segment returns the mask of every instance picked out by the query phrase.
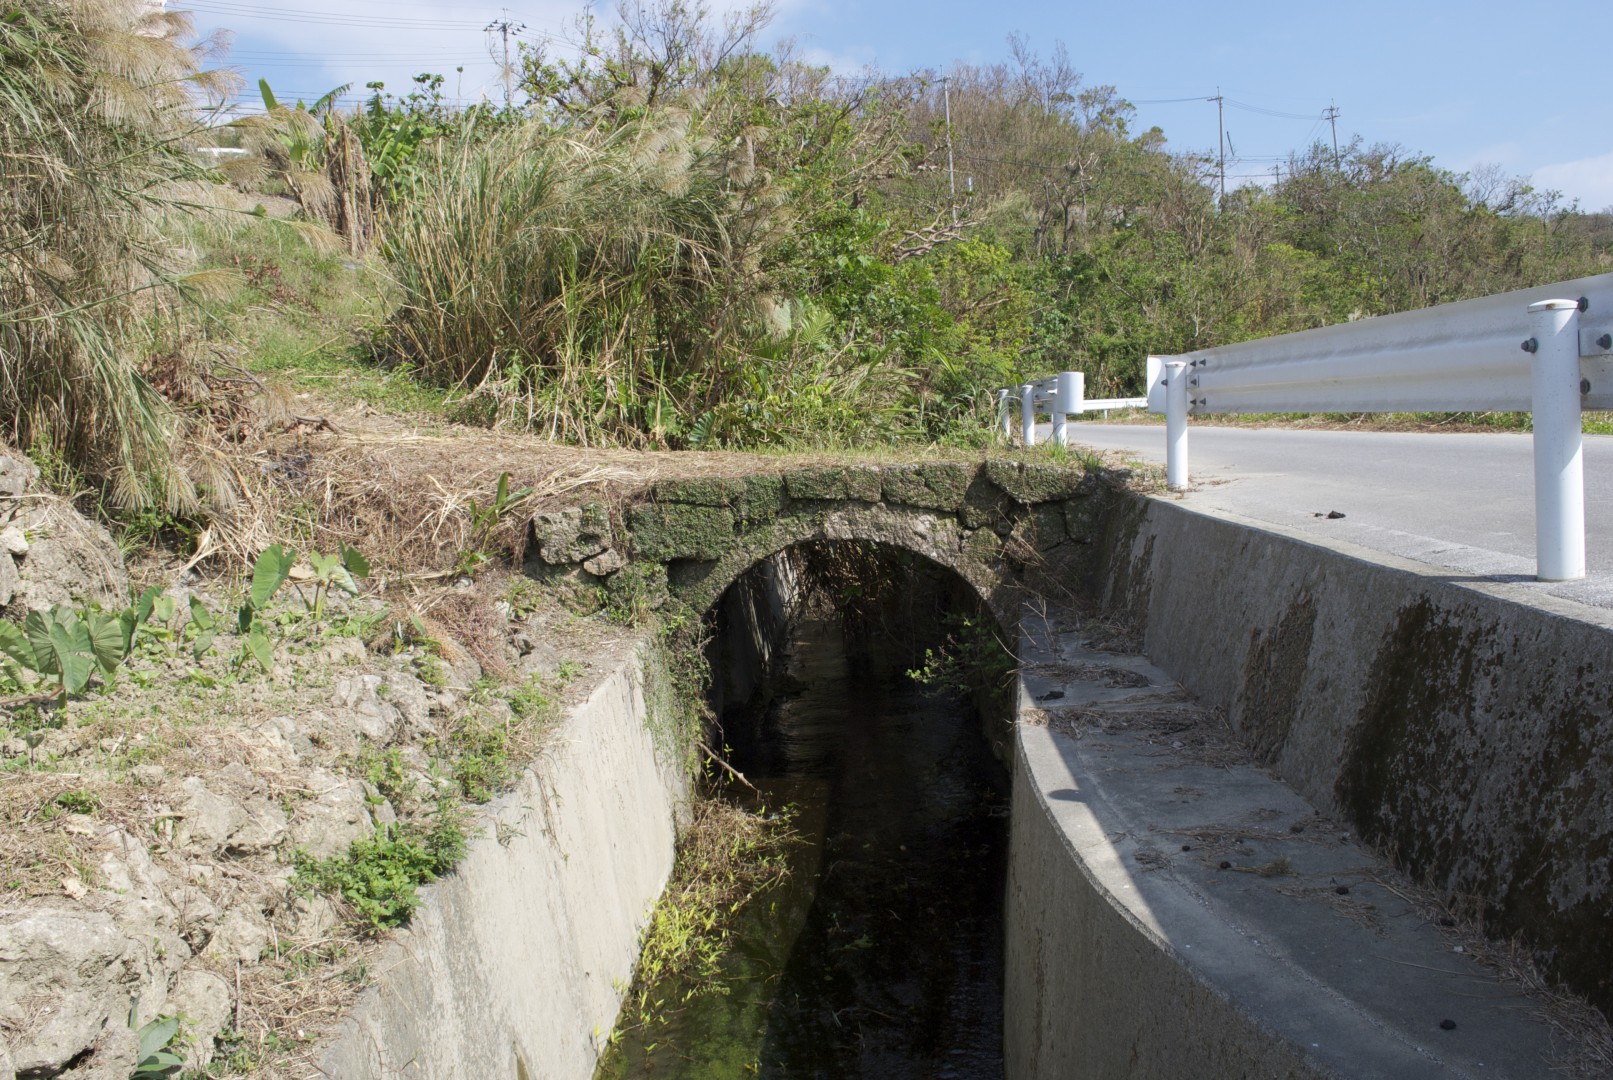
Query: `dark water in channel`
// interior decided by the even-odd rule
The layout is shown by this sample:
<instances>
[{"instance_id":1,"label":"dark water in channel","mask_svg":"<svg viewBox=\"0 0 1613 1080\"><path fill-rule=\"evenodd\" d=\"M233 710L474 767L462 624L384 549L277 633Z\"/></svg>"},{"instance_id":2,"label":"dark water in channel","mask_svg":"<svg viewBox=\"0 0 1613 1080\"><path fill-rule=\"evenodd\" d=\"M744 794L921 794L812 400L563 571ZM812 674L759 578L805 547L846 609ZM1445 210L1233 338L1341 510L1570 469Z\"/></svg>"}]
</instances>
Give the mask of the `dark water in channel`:
<instances>
[{"instance_id":1,"label":"dark water in channel","mask_svg":"<svg viewBox=\"0 0 1613 1080\"><path fill-rule=\"evenodd\" d=\"M1007 830L1007 775L991 754L977 717L962 703L927 695L903 675L913 656L868 640L844 641L838 621L812 621L795 629L785 665L785 684L795 688L758 717L726 719L724 735L736 765L761 791L764 806L795 805L803 841L793 849L791 881L751 902L725 964L731 990L676 1008L677 986L656 989L669 1004L670 1023L627 1033L602 1065L598 1077L658 1076L710 1080L745 1077L895 1080L999 1080L1001 1076L1002 907Z\"/></svg>"}]
</instances>

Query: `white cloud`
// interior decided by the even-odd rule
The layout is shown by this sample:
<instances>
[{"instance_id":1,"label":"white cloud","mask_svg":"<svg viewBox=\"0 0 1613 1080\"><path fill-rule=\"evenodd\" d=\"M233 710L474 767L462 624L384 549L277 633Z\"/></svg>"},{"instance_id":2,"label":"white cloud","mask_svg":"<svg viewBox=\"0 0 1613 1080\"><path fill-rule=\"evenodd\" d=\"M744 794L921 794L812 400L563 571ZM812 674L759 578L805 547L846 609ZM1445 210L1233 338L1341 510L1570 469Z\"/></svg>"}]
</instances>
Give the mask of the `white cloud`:
<instances>
[{"instance_id":1,"label":"white cloud","mask_svg":"<svg viewBox=\"0 0 1613 1080\"><path fill-rule=\"evenodd\" d=\"M1613 207L1613 150L1599 155L1545 166L1534 171L1532 181L1536 188L1561 190L1568 199L1577 199L1584 210L1595 211Z\"/></svg>"}]
</instances>

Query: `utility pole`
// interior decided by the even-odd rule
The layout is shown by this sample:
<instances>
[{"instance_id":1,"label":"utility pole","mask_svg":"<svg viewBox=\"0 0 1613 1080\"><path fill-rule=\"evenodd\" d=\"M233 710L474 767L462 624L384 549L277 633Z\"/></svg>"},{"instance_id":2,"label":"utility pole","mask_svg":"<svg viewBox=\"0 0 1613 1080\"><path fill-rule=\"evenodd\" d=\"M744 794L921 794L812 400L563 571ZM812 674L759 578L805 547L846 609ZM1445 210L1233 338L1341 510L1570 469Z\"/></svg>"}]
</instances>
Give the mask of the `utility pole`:
<instances>
[{"instance_id":1,"label":"utility pole","mask_svg":"<svg viewBox=\"0 0 1613 1080\"><path fill-rule=\"evenodd\" d=\"M949 86L951 75L942 76L943 96L948 168L949 190L953 219L955 224L957 219L957 209L952 134L950 115L950 103Z\"/></svg>"},{"instance_id":2,"label":"utility pole","mask_svg":"<svg viewBox=\"0 0 1613 1080\"><path fill-rule=\"evenodd\" d=\"M503 18L493 20L484 29L484 33L497 34L501 37L501 57L497 58L500 64L500 76L504 86L504 101L506 109L511 105L513 77L513 69L510 63L509 48L509 38L512 33L518 35L527 28L524 24L512 21L509 17L510 13L506 8Z\"/></svg>"},{"instance_id":3,"label":"utility pole","mask_svg":"<svg viewBox=\"0 0 1613 1080\"><path fill-rule=\"evenodd\" d=\"M1340 162L1336 126L1336 121L1339 115L1339 110L1335 104L1331 104L1324 112L1324 118L1329 122L1332 134L1332 140L1335 169L1340 168Z\"/></svg>"},{"instance_id":4,"label":"utility pole","mask_svg":"<svg viewBox=\"0 0 1613 1080\"><path fill-rule=\"evenodd\" d=\"M1225 163L1226 139L1224 123L1224 99L1218 86L1217 95L1206 100L1215 102L1218 107L1219 180L1220 201L1224 204L1225 194Z\"/></svg>"}]
</instances>

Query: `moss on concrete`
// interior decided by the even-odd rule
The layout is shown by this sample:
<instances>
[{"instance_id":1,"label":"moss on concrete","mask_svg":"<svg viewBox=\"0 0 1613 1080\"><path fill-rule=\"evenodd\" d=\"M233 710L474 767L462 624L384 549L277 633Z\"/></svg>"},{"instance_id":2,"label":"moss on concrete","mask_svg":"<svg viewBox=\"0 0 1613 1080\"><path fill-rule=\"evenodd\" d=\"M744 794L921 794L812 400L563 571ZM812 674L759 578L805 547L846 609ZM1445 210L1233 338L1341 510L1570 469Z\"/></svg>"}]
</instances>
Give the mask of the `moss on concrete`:
<instances>
[{"instance_id":1,"label":"moss on concrete","mask_svg":"<svg viewBox=\"0 0 1613 1080\"><path fill-rule=\"evenodd\" d=\"M629 531L636 558L658 561L682 559L716 560L726 553L735 541L736 518L733 511L724 506L676 502L663 502L634 507L629 514Z\"/></svg>"}]
</instances>

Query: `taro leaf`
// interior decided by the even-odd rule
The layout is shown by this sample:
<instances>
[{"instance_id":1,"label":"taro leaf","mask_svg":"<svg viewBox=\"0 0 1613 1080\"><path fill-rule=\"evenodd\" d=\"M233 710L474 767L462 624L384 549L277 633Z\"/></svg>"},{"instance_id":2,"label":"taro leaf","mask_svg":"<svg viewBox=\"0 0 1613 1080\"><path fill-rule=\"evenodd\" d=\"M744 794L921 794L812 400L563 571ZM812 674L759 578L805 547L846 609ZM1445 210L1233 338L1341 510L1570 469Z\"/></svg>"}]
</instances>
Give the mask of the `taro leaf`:
<instances>
[{"instance_id":1,"label":"taro leaf","mask_svg":"<svg viewBox=\"0 0 1613 1080\"><path fill-rule=\"evenodd\" d=\"M116 618L121 647L121 656L126 657L132 650L134 635L139 624L139 616L135 608L131 607L123 610Z\"/></svg>"},{"instance_id":2,"label":"taro leaf","mask_svg":"<svg viewBox=\"0 0 1613 1080\"><path fill-rule=\"evenodd\" d=\"M175 1018L156 1019L143 1026L139 1031L139 1057L143 1068L149 1059L168 1046L177 1030L179 1021Z\"/></svg>"},{"instance_id":3,"label":"taro leaf","mask_svg":"<svg viewBox=\"0 0 1613 1080\"><path fill-rule=\"evenodd\" d=\"M9 657L23 667L33 671L38 671L36 654L27 636L14 624L0 619L0 652Z\"/></svg>"},{"instance_id":4,"label":"taro leaf","mask_svg":"<svg viewBox=\"0 0 1613 1080\"><path fill-rule=\"evenodd\" d=\"M96 658L89 628L85 623L75 618L49 622L48 637L54 655L56 667L64 694L78 694L87 686L94 670Z\"/></svg>"},{"instance_id":5,"label":"taro leaf","mask_svg":"<svg viewBox=\"0 0 1613 1080\"><path fill-rule=\"evenodd\" d=\"M309 561L314 571L317 581L328 582L332 580L332 576L341 565L341 560L338 554L323 554L316 551L309 554Z\"/></svg>"},{"instance_id":6,"label":"taro leaf","mask_svg":"<svg viewBox=\"0 0 1613 1080\"><path fill-rule=\"evenodd\" d=\"M254 565L248 603L255 609L263 608L285 582L289 575L296 556L281 545L275 544L264 550Z\"/></svg>"},{"instance_id":7,"label":"taro leaf","mask_svg":"<svg viewBox=\"0 0 1613 1080\"><path fill-rule=\"evenodd\" d=\"M151 615L160 623L165 625L173 620L176 610L176 603L174 597L165 594L156 599L151 610Z\"/></svg>"},{"instance_id":8,"label":"taro leaf","mask_svg":"<svg viewBox=\"0 0 1613 1080\"><path fill-rule=\"evenodd\" d=\"M121 618L98 612L87 613L81 624L84 628L84 635L89 644L89 650L94 661L106 673L112 673L128 654L128 641ZM133 627L133 615L131 611L128 627L131 634Z\"/></svg>"},{"instance_id":9,"label":"taro leaf","mask_svg":"<svg viewBox=\"0 0 1613 1080\"><path fill-rule=\"evenodd\" d=\"M150 619L155 609L155 605L162 596L161 588L152 585L140 595L133 609L138 622L142 624ZM162 619L159 615L159 621L167 621Z\"/></svg>"},{"instance_id":10,"label":"taro leaf","mask_svg":"<svg viewBox=\"0 0 1613 1080\"><path fill-rule=\"evenodd\" d=\"M213 615L197 597L193 595L190 598L190 619L197 629L197 635L193 644L193 655L199 662L211 647L218 631L217 622Z\"/></svg>"},{"instance_id":11,"label":"taro leaf","mask_svg":"<svg viewBox=\"0 0 1613 1080\"><path fill-rule=\"evenodd\" d=\"M349 572L353 578L362 579L369 577L371 569L371 564L358 550L344 544L341 549L342 565Z\"/></svg>"},{"instance_id":12,"label":"taro leaf","mask_svg":"<svg viewBox=\"0 0 1613 1080\"><path fill-rule=\"evenodd\" d=\"M50 626L45 613L31 610L25 618L24 631L35 657L34 670L43 675L60 675L60 669L55 648L51 641Z\"/></svg>"},{"instance_id":13,"label":"taro leaf","mask_svg":"<svg viewBox=\"0 0 1613 1080\"><path fill-rule=\"evenodd\" d=\"M252 604L248 602L242 604L238 610L237 625L237 633L244 635L253 627L256 611Z\"/></svg>"},{"instance_id":14,"label":"taro leaf","mask_svg":"<svg viewBox=\"0 0 1613 1080\"><path fill-rule=\"evenodd\" d=\"M253 625L245 637L245 644L250 653L266 673L272 670L273 662L273 646L263 629L260 625Z\"/></svg>"}]
</instances>

